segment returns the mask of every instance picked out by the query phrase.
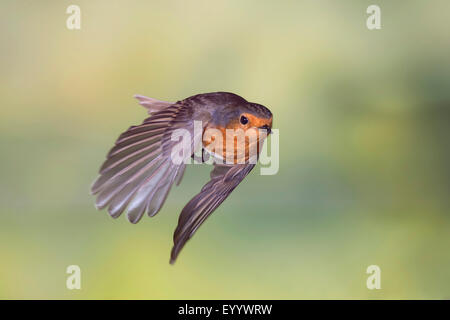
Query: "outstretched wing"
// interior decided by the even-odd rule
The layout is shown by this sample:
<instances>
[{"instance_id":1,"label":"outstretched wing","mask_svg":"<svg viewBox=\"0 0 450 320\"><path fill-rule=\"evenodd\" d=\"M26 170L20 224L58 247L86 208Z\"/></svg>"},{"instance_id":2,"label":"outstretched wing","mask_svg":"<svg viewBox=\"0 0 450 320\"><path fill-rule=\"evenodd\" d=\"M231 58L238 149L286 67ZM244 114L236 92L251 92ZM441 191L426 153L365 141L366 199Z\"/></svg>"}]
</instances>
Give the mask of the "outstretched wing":
<instances>
[{"instance_id":1,"label":"outstretched wing","mask_svg":"<svg viewBox=\"0 0 450 320\"><path fill-rule=\"evenodd\" d=\"M195 196L183 209L178 220L178 225L174 234L174 245L172 249L170 263L174 263L179 253L187 241L192 237L195 232L206 219L228 196L248 174L253 168L255 164L240 164L231 166L216 164L211 174L211 180L202 188L200 193Z\"/></svg>"},{"instance_id":2,"label":"outstretched wing","mask_svg":"<svg viewBox=\"0 0 450 320\"><path fill-rule=\"evenodd\" d=\"M158 100L155 105L147 107L152 115L140 125L131 127L120 135L114 146L110 151L100 170L100 175L91 187L91 192L97 196L96 203L97 208L102 209L108 206L108 213L116 219L127 208L127 217L130 222L137 223L142 217L146 210L149 216L155 215L161 208L174 182L179 183L185 169L185 163L174 163L171 159L170 149L176 142L170 140L170 135L176 128L182 128L189 131L194 141L192 116L193 112L192 107L181 102L163 107ZM153 102L147 99L148 103ZM158 112L156 108L161 108Z\"/></svg>"}]
</instances>

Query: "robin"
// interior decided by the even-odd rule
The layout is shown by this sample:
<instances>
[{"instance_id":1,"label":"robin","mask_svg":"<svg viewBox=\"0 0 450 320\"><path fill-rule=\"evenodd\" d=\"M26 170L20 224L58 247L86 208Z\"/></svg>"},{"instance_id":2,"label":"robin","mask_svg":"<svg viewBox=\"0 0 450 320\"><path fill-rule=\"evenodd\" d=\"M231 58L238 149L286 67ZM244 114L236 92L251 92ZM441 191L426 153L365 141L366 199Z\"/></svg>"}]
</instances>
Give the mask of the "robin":
<instances>
[{"instance_id":1,"label":"robin","mask_svg":"<svg viewBox=\"0 0 450 320\"><path fill-rule=\"evenodd\" d=\"M137 223L146 211L150 217L157 214L163 205L173 184L178 185L181 181L187 162L171 161L172 150L177 142L171 137L176 130L186 130L190 133L191 143L194 149L195 140L194 123L201 123L201 144L203 151L207 151L213 158L214 167L210 175L210 180L193 199L188 202L181 212L173 238L174 245L171 252L170 264L173 264L184 245L206 219L229 195L254 167L249 150L252 143L248 138L242 147L235 144L235 136L229 136L227 132L239 130L245 134L258 130L256 145L260 145L271 131L272 125L272 114L269 109L262 105L249 102L236 94L225 92L216 92L195 95L175 103L162 101L139 95L135 96L141 105L145 107L150 115L141 125L133 126L120 135L100 169L99 176L92 186L91 191L96 197L96 208L101 209L108 207L109 214L115 219L126 210L128 219L131 223ZM216 136L206 138L208 130L222 133L224 138L219 144ZM226 148L232 139L232 148Z\"/></svg>"}]
</instances>

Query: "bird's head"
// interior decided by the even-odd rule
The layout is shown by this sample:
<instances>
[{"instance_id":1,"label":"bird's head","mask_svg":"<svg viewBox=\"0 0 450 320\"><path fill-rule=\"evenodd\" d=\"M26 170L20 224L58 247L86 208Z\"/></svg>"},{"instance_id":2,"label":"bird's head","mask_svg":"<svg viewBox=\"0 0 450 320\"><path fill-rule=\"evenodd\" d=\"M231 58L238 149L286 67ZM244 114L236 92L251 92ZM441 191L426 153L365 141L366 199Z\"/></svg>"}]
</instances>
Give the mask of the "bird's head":
<instances>
[{"instance_id":1,"label":"bird's head","mask_svg":"<svg viewBox=\"0 0 450 320\"><path fill-rule=\"evenodd\" d=\"M236 130L241 129L245 131L245 132L250 129L261 129L266 130L267 134L271 133L273 115L267 107L259 104L246 101L245 99L235 94L224 92L215 93L210 96L211 101L218 106L213 117L214 124L222 129L232 129Z\"/></svg>"},{"instance_id":2,"label":"bird's head","mask_svg":"<svg viewBox=\"0 0 450 320\"><path fill-rule=\"evenodd\" d=\"M203 138L204 147L211 152L224 158L234 158L236 164L241 159L247 160L261 151L261 144L271 131L272 127L272 114L269 109L262 105L246 101L241 97L234 94L221 92L212 94L208 98L208 105L212 105L214 108L211 121L205 131Z\"/></svg>"},{"instance_id":3,"label":"bird's head","mask_svg":"<svg viewBox=\"0 0 450 320\"><path fill-rule=\"evenodd\" d=\"M254 103L247 103L243 105L238 107L236 112L231 116L226 126L227 128L234 129L242 129L246 131L250 129L259 129L266 130L267 134L271 134L272 122L273 118L272 114L269 109L262 105Z\"/></svg>"}]
</instances>

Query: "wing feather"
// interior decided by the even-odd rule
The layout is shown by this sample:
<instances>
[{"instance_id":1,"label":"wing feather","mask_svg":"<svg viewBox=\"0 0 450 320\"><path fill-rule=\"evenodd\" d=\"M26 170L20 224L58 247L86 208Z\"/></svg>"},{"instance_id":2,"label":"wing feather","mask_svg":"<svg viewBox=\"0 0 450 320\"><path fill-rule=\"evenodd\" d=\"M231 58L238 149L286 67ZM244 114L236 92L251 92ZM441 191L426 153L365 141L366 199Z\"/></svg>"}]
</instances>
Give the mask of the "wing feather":
<instances>
[{"instance_id":1,"label":"wing feather","mask_svg":"<svg viewBox=\"0 0 450 320\"><path fill-rule=\"evenodd\" d=\"M211 174L211 179L201 190L183 209L180 215L177 228L174 233L174 245L172 249L170 263L174 263L179 253L186 243L193 235L200 226L209 216L229 195L249 173L253 169L254 164L241 164L232 166L218 165L216 164Z\"/></svg>"},{"instance_id":2,"label":"wing feather","mask_svg":"<svg viewBox=\"0 0 450 320\"><path fill-rule=\"evenodd\" d=\"M108 206L108 212L112 217L116 218L127 209L127 217L130 222L137 223L146 211L152 216L159 212L173 184L179 183L185 169L185 164L176 164L171 161L169 153L164 151L170 149L174 142L170 138L170 133L177 128L184 128L193 132L193 123L191 107L181 102L173 104L137 95L139 102L146 107L151 115L140 125L131 127L120 135L112 149L108 153L107 158L101 167L99 176L92 186L91 192L97 196L96 203L97 208L102 209ZM208 121L207 116L199 119Z\"/></svg>"}]
</instances>

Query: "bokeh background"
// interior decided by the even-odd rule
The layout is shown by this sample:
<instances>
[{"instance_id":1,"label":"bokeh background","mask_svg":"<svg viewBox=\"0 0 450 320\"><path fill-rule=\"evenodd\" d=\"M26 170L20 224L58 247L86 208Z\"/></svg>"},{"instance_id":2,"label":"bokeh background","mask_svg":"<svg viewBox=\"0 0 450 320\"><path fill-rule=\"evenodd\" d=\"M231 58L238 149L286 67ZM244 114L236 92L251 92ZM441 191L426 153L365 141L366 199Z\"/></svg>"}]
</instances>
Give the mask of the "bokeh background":
<instances>
[{"instance_id":1,"label":"bokeh background","mask_svg":"<svg viewBox=\"0 0 450 320\"><path fill-rule=\"evenodd\" d=\"M0 6L0 298L113 299L265 299L334 298L351 299L450 298L450 40L449 1L205 1L48 1L2 0ZM210 166L190 167L181 186L173 189L163 210L154 218L145 217L137 226L129 223L124 216L114 221L105 211L97 212L89 189L109 148L122 131L146 118L146 113L131 96L136 93L171 101L210 91L231 91L269 107L274 115L274 127L280 129L280 170L276 176L260 176L256 169L189 241L174 267L168 264L173 231L181 208L208 181ZM66 290L66 266L74 264L82 267L82 290ZM381 6L382 30L369 31L366 27L366 9L371 3ZM81 6L81 30L66 29L66 7L73 3ZM366 268L373 263L381 267L381 290L366 289Z\"/></svg>"}]
</instances>

